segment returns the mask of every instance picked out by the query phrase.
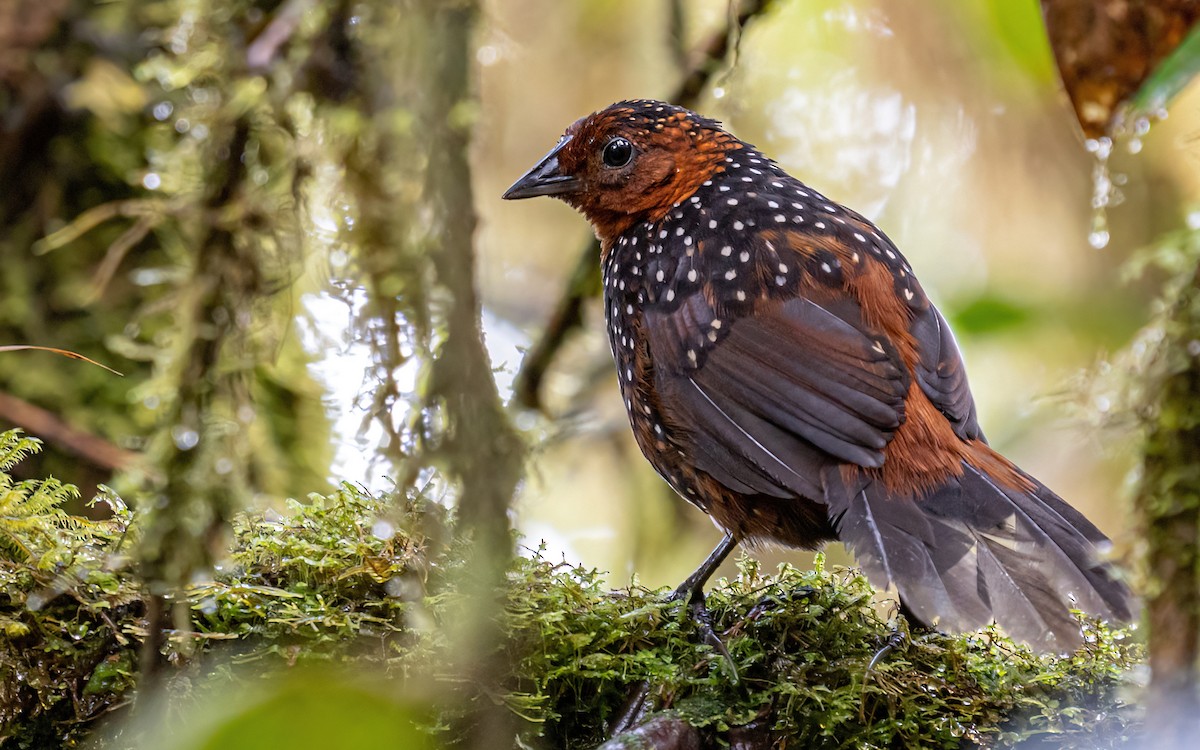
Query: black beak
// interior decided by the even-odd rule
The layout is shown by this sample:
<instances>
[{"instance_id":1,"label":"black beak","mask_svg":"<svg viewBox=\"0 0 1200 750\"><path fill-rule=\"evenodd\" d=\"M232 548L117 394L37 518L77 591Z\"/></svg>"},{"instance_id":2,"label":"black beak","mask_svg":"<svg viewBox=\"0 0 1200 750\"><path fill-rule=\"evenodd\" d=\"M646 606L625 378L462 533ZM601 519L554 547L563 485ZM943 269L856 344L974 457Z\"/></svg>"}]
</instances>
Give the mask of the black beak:
<instances>
[{"instance_id":1,"label":"black beak","mask_svg":"<svg viewBox=\"0 0 1200 750\"><path fill-rule=\"evenodd\" d=\"M534 167L521 177L503 194L502 198L508 200L522 199L540 196L550 196L573 192L579 189L583 183L574 176L561 174L559 170L558 153L574 136L566 136Z\"/></svg>"}]
</instances>

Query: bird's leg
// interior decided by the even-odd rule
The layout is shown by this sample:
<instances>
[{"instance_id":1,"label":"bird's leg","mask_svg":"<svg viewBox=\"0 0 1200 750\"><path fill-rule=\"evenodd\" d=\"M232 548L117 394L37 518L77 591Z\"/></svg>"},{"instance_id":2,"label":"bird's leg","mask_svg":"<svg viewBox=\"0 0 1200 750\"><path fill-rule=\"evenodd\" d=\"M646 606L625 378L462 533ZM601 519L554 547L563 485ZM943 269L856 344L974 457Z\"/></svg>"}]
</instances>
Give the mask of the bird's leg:
<instances>
[{"instance_id":1,"label":"bird's leg","mask_svg":"<svg viewBox=\"0 0 1200 750\"><path fill-rule=\"evenodd\" d=\"M898 622L893 626L891 631L884 641L884 645L874 654L867 667L867 673L871 672L887 655L899 649L911 640L911 633L913 629L923 630L927 628L911 609L901 600L899 604L897 615L902 616L907 624L907 628L902 628Z\"/></svg>"},{"instance_id":2,"label":"bird's leg","mask_svg":"<svg viewBox=\"0 0 1200 750\"><path fill-rule=\"evenodd\" d=\"M686 599L690 602L697 598L703 603L703 586L720 565L729 555L738 543L732 534L727 532L721 541L700 566L677 587L670 597L671 601Z\"/></svg>"},{"instance_id":3,"label":"bird's leg","mask_svg":"<svg viewBox=\"0 0 1200 750\"><path fill-rule=\"evenodd\" d=\"M672 601L681 600L686 602L690 616L700 632L702 640L724 658L733 675L734 682L739 681L736 665L731 655L713 628L710 614L705 604L704 585L739 542L732 534L727 532L721 541L700 566L679 585L668 599Z\"/></svg>"}]
</instances>

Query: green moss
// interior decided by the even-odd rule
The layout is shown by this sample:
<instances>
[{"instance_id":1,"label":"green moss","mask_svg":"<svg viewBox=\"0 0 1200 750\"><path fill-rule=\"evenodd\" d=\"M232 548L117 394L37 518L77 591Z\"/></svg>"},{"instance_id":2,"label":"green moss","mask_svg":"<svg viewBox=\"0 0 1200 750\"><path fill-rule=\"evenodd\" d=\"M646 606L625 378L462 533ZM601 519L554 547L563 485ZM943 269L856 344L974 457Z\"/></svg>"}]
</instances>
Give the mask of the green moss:
<instances>
[{"instance_id":1,"label":"green moss","mask_svg":"<svg viewBox=\"0 0 1200 750\"><path fill-rule=\"evenodd\" d=\"M672 711L718 742L727 729L756 720L797 747L912 747L1009 746L1028 741L1055 747L1118 747L1136 727L1137 712L1121 701L1122 682L1141 657L1127 633L1084 622L1088 643L1070 658L1037 656L990 630L962 637L916 633L871 670L868 663L892 635L893 624L879 616L870 586L856 571L818 565L807 572L788 567L766 576L747 558L736 580L719 582L708 597L715 627L731 653L737 672L699 638L683 606L665 602L665 591L605 589L598 572L547 560L540 554L517 561L507 577L507 604L500 616L510 668L503 695L478 695L474 686L439 679L439 666L452 662L447 619L463 611L463 549L439 543L446 531L436 506L420 498L377 498L346 484L336 493L290 504L284 512L239 515L229 555L208 581L194 583L187 596L192 630L177 629L167 641L169 695L188 696L196 685L252 680L220 665L251 662L264 675L300 662L334 662L390 676L397 684L422 683L442 714L437 727L457 726L462 699L498 699L521 718L522 741L530 747L593 747L634 689L644 682L652 711ZM0 556L0 624L6 634L0 652L0 732L13 747L63 748L83 738L96 719L129 703L135 685L137 648L144 634L142 584L121 555L137 529L117 499L106 497L116 512L111 522L67 517L52 502L0 522L0 532L18 541ZM5 484L24 498L70 494L57 483ZM0 458L30 451L35 444L11 433L0 436Z\"/></svg>"}]
</instances>

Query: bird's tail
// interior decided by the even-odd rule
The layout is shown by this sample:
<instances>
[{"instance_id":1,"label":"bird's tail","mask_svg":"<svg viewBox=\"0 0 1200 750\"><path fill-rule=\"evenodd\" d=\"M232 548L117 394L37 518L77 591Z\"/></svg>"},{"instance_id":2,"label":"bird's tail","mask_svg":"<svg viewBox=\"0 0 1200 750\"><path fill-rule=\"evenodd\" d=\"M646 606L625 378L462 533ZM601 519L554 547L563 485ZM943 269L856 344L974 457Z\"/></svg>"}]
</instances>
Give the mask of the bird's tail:
<instances>
[{"instance_id":1,"label":"bird's tail","mask_svg":"<svg viewBox=\"0 0 1200 750\"><path fill-rule=\"evenodd\" d=\"M841 539L848 545L874 585L896 584L902 604L927 625L950 631L976 630L994 619L1010 636L1044 650L1065 651L1080 644L1080 630L1069 610L1076 609L1110 620L1128 621L1135 605L1127 588L1098 554L1110 541L1080 513L1035 479L1025 475L981 442L971 442L962 473L913 498L896 498L874 474L864 473L855 478L840 477L826 496Z\"/></svg>"}]
</instances>

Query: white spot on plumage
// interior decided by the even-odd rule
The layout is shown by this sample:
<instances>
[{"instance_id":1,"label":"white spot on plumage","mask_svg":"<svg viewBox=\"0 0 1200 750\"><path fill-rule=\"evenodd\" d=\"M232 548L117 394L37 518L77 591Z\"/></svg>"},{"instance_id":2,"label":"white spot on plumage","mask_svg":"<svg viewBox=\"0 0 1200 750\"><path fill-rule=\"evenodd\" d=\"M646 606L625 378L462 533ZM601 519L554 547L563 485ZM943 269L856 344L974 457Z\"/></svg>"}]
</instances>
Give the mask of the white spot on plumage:
<instances>
[{"instance_id":1,"label":"white spot on plumage","mask_svg":"<svg viewBox=\"0 0 1200 750\"><path fill-rule=\"evenodd\" d=\"M731 198L727 200L727 204L731 206L735 206L738 204L738 200L735 198Z\"/></svg>"},{"instance_id":2,"label":"white spot on plumage","mask_svg":"<svg viewBox=\"0 0 1200 750\"><path fill-rule=\"evenodd\" d=\"M825 223L823 222L817 221L819 222L815 222L815 227L819 229L825 229L826 227Z\"/></svg>"},{"instance_id":3,"label":"white spot on plumage","mask_svg":"<svg viewBox=\"0 0 1200 750\"><path fill-rule=\"evenodd\" d=\"M733 222L733 228L737 231L742 231L745 226L741 220Z\"/></svg>"},{"instance_id":4,"label":"white spot on plumage","mask_svg":"<svg viewBox=\"0 0 1200 750\"><path fill-rule=\"evenodd\" d=\"M750 253L747 251L742 251L739 255L739 260L743 263L749 262L750 257Z\"/></svg>"},{"instance_id":5,"label":"white spot on plumage","mask_svg":"<svg viewBox=\"0 0 1200 750\"><path fill-rule=\"evenodd\" d=\"M719 223L714 219L710 219L708 225L710 229L714 229L717 227L717 223Z\"/></svg>"},{"instance_id":6,"label":"white spot on plumage","mask_svg":"<svg viewBox=\"0 0 1200 750\"><path fill-rule=\"evenodd\" d=\"M736 270L730 269L724 275L726 280L732 280L736 278L737 274Z\"/></svg>"},{"instance_id":7,"label":"white spot on plumage","mask_svg":"<svg viewBox=\"0 0 1200 750\"><path fill-rule=\"evenodd\" d=\"M675 297L675 293L674 289L668 289L666 293L665 298L668 302L673 301Z\"/></svg>"},{"instance_id":8,"label":"white spot on plumage","mask_svg":"<svg viewBox=\"0 0 1200 750\"><path fill-rule=\"evenodd\" d=\"M688 360L694 367L697 363L697 355L695 350L689 349L687 353Z\"/></svg>"},{"instance_id":9,"label":"white spot on plumage","mask_svg":"<svg viewBox=\"0 0 1200 750\"><path fill-rule=\"evenodd\" d=\"M664 270L660 268L656 274L656 278L658 282L663 282L665 278L665 274Z\"/></svg>"},{"instance_id":10,"label":"white spot on plumage","mask_svg":"<svg viewBox=\"0 0 1200 750\"><path fill-rule=\"evenodd\" d=\"M786 216L783 214L777 214L774 218L777 223L784 223L786 220Z\"/></svg>"},{"instance_id":11,"label":"white spot on plumage","mask_svg":"<svg viewBox=\"0 0 1200 750\"><path fill-rule=\"evenodd\" d=\"M695 282L697 279L697 271L693 268L688 271L687 278L689 282Z\"/></svg>"},{"instance_id":12,"label":"white spot on plumage","mask_svg":"<svg viewBox=\"0 0 1200 750\"><path fill-rule=\"evenodd\" d=\"M726 245L722 247L720 252L722 256L727 257L731 256L732 250L731 246Z\"/></svg>"},{"instance_id":13,"label":"white spot on plumage","mask_svg":"<svg viewBox=\"0 0 1200 750\"><path fill-rule=\"evenodd\" d=\"M739 289L736 293L736 297L738 301L745 301L746 297L746 294L744 290Z\"/></svg>"},{"instance_id":14,"label":"white spot on plumage","mask_svg":"<svg viewBox=\"0 0 1200 750\"><path fill-rule=\"evenodd\" d=\"M905 299L909 301L913 300L914 296L914 292L909 288L904 288L904 293Z\"/></svg>"}]
</instances>

